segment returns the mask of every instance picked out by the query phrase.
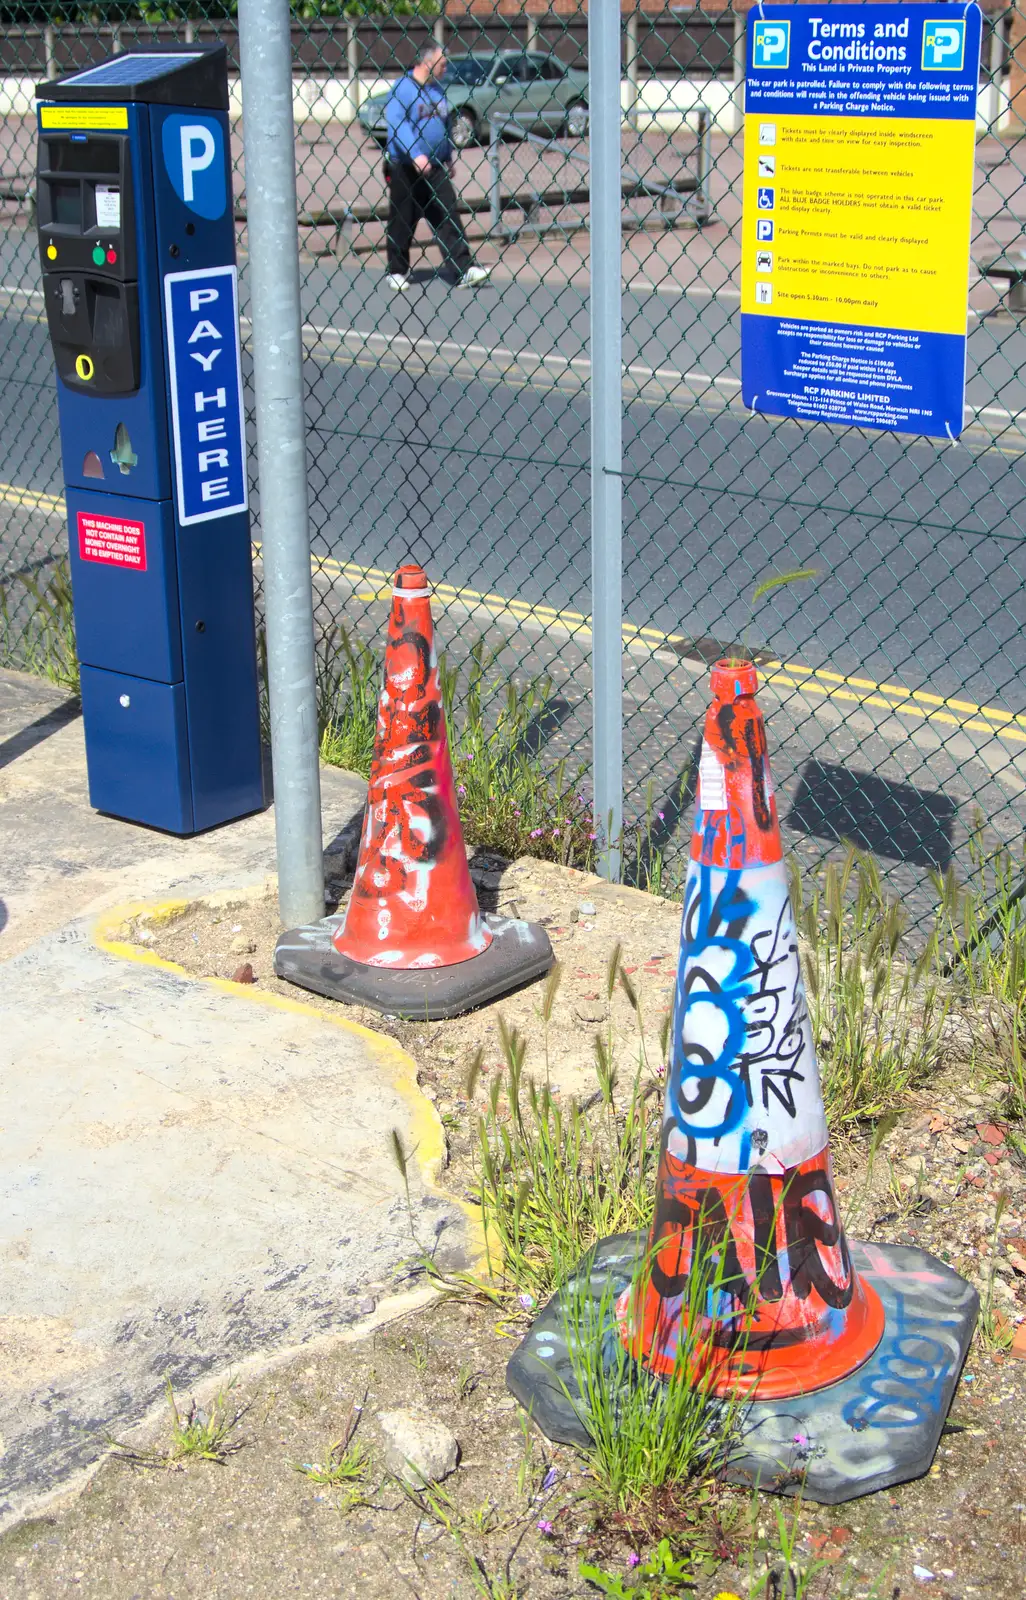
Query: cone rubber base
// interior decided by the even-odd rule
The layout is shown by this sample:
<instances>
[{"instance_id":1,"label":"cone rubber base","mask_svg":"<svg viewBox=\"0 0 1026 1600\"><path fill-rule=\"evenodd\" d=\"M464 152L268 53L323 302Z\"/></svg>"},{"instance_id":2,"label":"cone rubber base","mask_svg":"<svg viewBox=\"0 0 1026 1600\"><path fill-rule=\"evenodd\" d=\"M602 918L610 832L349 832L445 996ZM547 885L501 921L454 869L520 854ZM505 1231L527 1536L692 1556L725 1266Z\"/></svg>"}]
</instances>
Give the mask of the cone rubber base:
<instances>
[{"instance_id":1,"label":"cone rubber base","mask_svg":"<svg viewBox=\"0 0 1026 1600\"><path fill-rule=\"evenodd\" d=\"M399 969L370 966L341 955L330 941L343 918L332 917L285 932L276 942L274 970L282 979L335 1000L366 1006L397 1017L414 1020L439 1020L461 1015L547 974L555 960L547 934L539 925L486 913L483 918L493 938L485 952L449 966L420 969Z\"/></svg>"},{"instance_id":2,"label":"cone rubber base","mask_svg":"<svg viewBox=\"0 0 1026 1600\"><path fill-rule=\"evenodd\" d=\"M742 1409L738 1446L724 1475L727 1480L833 1505L923 1475L929 1469L973 1333L979 1306L976 1290L947 1266L918 1247L850 1245L854 1268L879 1297L886 1316L885 1332L873 1355L847 1377L825 1388L787 1399L753 1400ZM550 1300L508 1363L507 1386L551 1440L587 1446L590 1436L571 1399L579 1394L567 1346L563 1289ZM610 1308L608 1325L601 1335L608 1371L623 1348L612 1305L628 1286L644 1255L648 1236L641 1232L607 1238L581 1265L590 1272L588 1291L597 1311L604 1301Z\"/></svg>"}]
</instances>

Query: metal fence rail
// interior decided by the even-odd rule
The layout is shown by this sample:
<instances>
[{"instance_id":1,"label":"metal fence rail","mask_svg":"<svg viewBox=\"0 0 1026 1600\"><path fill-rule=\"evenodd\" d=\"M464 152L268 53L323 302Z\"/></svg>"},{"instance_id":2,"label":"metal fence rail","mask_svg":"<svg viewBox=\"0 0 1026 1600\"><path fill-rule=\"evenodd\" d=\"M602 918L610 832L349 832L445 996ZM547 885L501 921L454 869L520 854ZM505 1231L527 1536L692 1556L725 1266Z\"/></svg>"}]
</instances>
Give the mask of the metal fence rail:
<instances>
[{"instance_id":1,"label":"metal fence rail","mask_svg":"<svg viewBox=\"0 0 1026 1600\"><path fill-rule=\"evenodd\" d=\"M931 871L966 870L979 812L984 850L1022 847L1026 807L1026 343L1014 278L986 270L1020 243L1026 214L1026 44L1015 8L986 11L969 318L968 425L958 445L748 415L740 405L738 352L743 18L728 8L678 11L622 16L622 578L624 813L651 857L678 849L689 824L707 662L744 636L763 667L781 818L788 843L811 864L849 837L873 852L915 917L932 905ZM372 642L380 635L387 576L401 560L422 561L439 585L439 633L458 659L482 636L496 655L489 677L551 675L541 759L590 762L591 555L589 533L591 206L587 138L568 136L559 110L542 104L532 64L583 62L586 14L458 11L450 0L443 14L292 23L313 559L318 626L330 650L341 626ZM51 37L11 15L0 87L0 432L0 643L6 663L38 665L49 583L65 544L54 398L30 211L35 128L23 80L156 37L236 37L234 20L211 16L155 29L134 11L100 8ZM435 29L463 50L516 52L521 93L480 107L479 140L458 152L454 172L473 251L494 273L475 294L452 289L422 228L409 292L394 296L384 282L385 191L380 151L356 115ZM234 126L243 316L248 316L245 168L240 124ZM772 573L808 565L818 577L749 605L755 586ZM529 137L509 138L511 117Z\"/></svg>"}]
</instances>

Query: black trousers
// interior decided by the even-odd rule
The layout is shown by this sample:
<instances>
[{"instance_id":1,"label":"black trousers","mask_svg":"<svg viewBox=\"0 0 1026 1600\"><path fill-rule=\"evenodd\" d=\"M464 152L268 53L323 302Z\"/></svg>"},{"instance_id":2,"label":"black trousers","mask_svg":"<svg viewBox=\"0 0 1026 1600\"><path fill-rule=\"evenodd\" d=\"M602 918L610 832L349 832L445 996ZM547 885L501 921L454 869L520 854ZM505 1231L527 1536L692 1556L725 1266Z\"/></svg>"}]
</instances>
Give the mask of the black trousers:
<instances>
[{"instance_id":1,"label":"black trousers","mask_svg":"<svg viewBox=\"0 0 1026 1600\"><path fill-rule=\"evenodd\" d=\"M412 164L390 162L390 207L387 228L387 264L389 273L408 275L410 268L410 248L418 220L423 216L431 227L443 255L443 266L462 276L471 264L471 253L459 219L457 198L447 170L442 166L421 174Z\"/></svg>"}]
</instances>

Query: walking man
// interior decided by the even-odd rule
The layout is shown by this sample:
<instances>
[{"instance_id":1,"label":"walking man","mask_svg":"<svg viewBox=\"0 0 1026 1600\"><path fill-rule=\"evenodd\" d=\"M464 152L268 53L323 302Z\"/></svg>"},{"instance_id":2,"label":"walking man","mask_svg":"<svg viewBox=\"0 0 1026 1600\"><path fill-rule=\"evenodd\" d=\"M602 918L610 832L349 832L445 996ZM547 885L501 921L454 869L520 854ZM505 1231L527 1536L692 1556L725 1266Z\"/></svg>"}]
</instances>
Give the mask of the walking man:
<instances>
[{"instance_id":1,"label":"walking man","mask_svg":"<svg viewBox=\"0 0 1026 1600\"><path fill-rule=\"evenodd\" d=\"M487 279L492 269L474 264L458 213L457 200L449 172L453 154L448 135L449 108L440 80L447 64L444 51L433 39L423 46L413 67L393 88L386 107L390 202L387 235L388 285L397 292L409 289L410 248L418 220L423 216L429 222L443 256L443 264L456 274L456 287L472 289Z\"/></svg>"}]
</instances>

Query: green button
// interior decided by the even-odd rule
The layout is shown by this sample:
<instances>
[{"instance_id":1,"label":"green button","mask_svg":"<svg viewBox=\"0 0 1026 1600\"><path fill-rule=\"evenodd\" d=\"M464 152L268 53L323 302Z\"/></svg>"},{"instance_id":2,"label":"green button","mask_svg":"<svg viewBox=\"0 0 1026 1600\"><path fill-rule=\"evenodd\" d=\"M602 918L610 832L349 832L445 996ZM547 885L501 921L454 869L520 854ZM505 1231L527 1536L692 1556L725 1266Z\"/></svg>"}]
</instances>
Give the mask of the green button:
<instances>
[{"instance_id":1,"label":"green button","mask_svg":"<svg viewBox=\"0 0 1026 1600\"><path fill-rule=\"evenodd\" d=\"M95 264L100 265L104 264L105 260L105 249L101 246L96 246L92 253L92 258Z\"/></svg>"}]
</instances>

